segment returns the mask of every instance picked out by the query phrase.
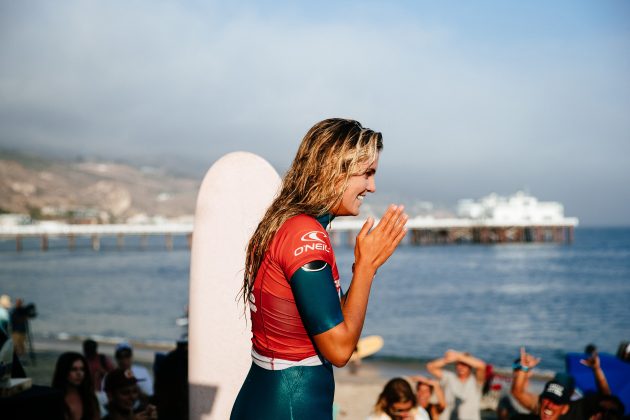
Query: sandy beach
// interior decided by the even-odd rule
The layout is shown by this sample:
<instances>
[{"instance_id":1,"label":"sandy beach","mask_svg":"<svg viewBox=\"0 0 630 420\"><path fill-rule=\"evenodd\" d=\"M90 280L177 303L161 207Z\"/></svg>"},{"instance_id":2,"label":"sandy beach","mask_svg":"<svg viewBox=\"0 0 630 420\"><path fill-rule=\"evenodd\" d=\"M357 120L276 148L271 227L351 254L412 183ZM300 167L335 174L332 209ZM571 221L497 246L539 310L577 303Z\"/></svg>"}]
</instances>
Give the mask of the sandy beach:
<instances>
[{"instance_id":1,"label":"sandy beach","mask_svg":"<svg viewBox=\"0 0 630 420\"><path fill-rule=\"evenodd\" d=\"M335 368L334 372L336 385L335 398L335 408L337 415L336 419L365 419L370 413L384 385L389 379L399 376L407 376L420 374L427 375L422 362L394 362L376 358L369 358L363 360L358 369L353 372L349 367ZM35 342L35 362L28 359L25 367L28 376L32 378L34 384L49 386L58 356L65 351L73 351L82 352L81 341L76 339L64 340L40 339ZM167 345L149 345L138 343L132 343L134 347L134 360L151 370L156 352L167 352L173 348ZM113 358L115 343L99 342L99 351ZM483 419L495 418L493 411L483 411Z\"/></svg>"}]
</instances>

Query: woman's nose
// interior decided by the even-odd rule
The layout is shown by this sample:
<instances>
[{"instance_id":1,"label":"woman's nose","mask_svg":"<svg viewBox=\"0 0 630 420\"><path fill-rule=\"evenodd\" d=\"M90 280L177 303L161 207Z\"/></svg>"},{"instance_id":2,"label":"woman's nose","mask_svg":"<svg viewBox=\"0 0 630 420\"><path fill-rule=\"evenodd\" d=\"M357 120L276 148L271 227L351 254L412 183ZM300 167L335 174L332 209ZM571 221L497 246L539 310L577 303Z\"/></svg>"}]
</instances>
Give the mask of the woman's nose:
<instances>
[{"instance_id":1,"label":"woman's nose","mask_svg":"<svg viewBox=\"0 0 630 420\"><path fill-rule=\"evenodd\" d=\"M372 176L368 178L368 182L367 189L369 192L374 193L376 190L376 188L374 176Z\"/></svg>"}]
</instances>

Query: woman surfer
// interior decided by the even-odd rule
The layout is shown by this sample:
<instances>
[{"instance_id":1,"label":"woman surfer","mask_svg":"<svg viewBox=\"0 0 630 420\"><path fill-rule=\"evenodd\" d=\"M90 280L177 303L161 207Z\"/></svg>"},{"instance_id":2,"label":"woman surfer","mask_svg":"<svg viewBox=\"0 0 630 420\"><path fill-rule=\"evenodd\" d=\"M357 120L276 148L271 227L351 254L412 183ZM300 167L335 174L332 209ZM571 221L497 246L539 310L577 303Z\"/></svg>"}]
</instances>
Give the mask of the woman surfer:
<instances>
[{"instance_id":1,"label":"woman surfer","mask_svg":"<svg viewBox=\"0 0 630 420\"><path fill-rule=\"evenodd\" d=\"M342 367L347 363L358 342L364 322L372 281L377 270L392 254L406 233L404 226L408 218L401 205L391 205L373 230L374 220L368 217L356 239L352 281L346 294L341 293L337 268L330 240L325 229L335 216L357 215L366 194L375 192L375 176L382 144L382 134L363 127L358 121L334 118L319 122L308 131L300 145L295 158L283 180L281 189L259 224L248 245L242 298L249 301L252 324L252 365L233 407L231 419L331 419L334 388L332 365Z\"/></svg>"}]
</instances>

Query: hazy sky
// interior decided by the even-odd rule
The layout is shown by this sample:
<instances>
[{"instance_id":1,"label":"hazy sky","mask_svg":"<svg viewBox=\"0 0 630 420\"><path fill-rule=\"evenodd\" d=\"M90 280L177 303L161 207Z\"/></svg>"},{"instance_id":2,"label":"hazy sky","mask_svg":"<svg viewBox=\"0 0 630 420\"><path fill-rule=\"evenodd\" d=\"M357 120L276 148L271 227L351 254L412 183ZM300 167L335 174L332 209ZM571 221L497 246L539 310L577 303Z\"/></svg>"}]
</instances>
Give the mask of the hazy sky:
<instances>
[{"instance_id":1,"label":"hazy sky","mask_svg":"<svg viewBox=\"0 0 630 420\"><path fill-rule=\"evenodd\" d=\"M282 173L290 162L301 138L312 124L331 115L355 118L384 135L385 148L377 177L378 197L412 202L419 199L453 206L459 198L478 198L491 192L509 194L525 187L539 199L563 201L566 215L579 217L583 225L630 225L630 1L397 1L237 2L133 0L117 1L5 1L0 1L0 146L20 146L35 150L120 157L167 158L179 166L209 165L226 152L245 149L264 156Z\"/></svg>"}]
</instances>

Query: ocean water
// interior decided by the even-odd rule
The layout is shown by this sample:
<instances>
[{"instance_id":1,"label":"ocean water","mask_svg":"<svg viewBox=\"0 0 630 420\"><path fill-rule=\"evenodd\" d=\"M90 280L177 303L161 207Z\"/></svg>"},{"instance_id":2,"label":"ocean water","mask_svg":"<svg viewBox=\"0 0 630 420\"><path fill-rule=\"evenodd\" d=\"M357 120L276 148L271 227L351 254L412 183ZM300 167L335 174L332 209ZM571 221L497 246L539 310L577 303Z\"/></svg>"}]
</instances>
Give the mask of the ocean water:
<instances>
[{"instance_id":1,"label":"ocean water","mask_svg":"<svg viewBox=\"0 0 630 420\"><path fill-rule=\"evenodd\" d=\"M521 346L542 359L540 368L557 371L564 370L564 355L568 352L581 351L587 343L595 343L601 351L615 353L620 341L630 341L630 228L578 228L572 245L545 244L402 246L378 272L372 291L363 335L378 334L384 338L386 344L377 357L398 360L425 360L440 356L447 348L467 351L499 367L510 366ZM115 240L103 240L100 252L91 251L88 239L78 240L75 250L68 250L65 239L53 239L47 252L40 251L37 239L25 241L23 252L16 252L14 241L0 241L0 291L36 304L38 315L30 324L35 337L54 337L60 334L114 337L148 341L174 341L183 333L174 320L183 314L188 299L189 253L184 238L176 238L174 250L166 251L162 238L152 238L145 250L132 238L127 238L123 250L117 250ZM340 246L335 248L344 291L348 286L353 254L351 247Z\"/></svg>"}]
</instances>

